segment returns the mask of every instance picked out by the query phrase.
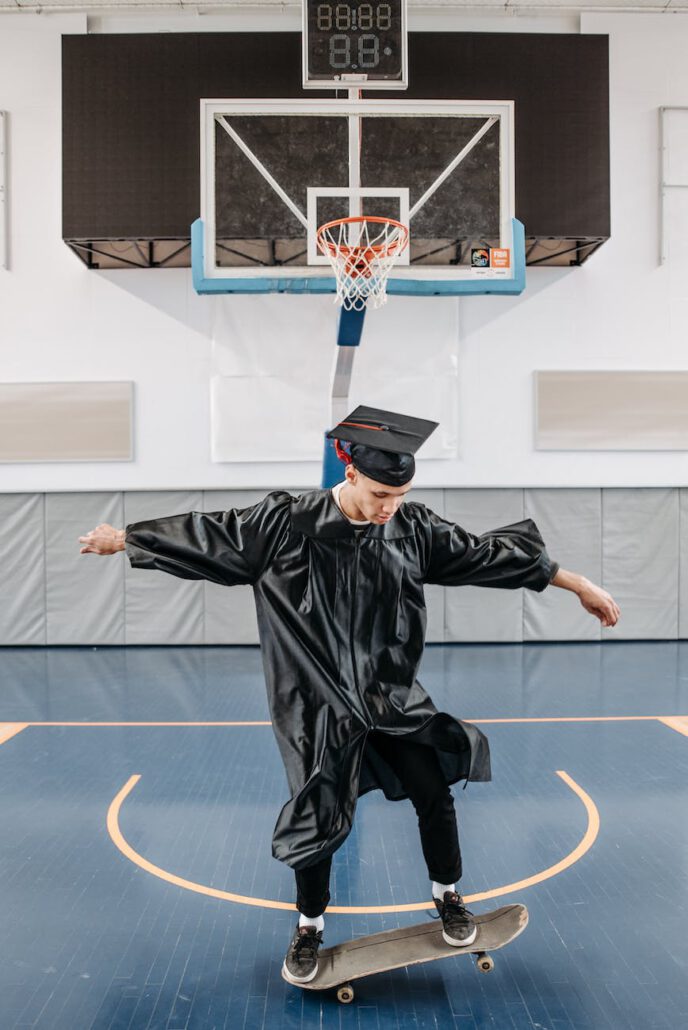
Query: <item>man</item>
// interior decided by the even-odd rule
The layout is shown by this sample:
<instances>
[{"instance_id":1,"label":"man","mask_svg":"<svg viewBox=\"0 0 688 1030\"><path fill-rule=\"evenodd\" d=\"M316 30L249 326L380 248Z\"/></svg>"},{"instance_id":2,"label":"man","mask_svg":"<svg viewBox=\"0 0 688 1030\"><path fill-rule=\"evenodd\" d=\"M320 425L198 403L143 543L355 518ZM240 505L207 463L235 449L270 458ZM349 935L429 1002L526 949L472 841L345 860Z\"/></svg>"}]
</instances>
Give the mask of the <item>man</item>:
<instances>
[{"instance_id":1,"label":"man","mask_svg":"<svg viewBox=\"0 0 688 1030\"><path fill-rule=\"evenodd\" d=\"M317 974L317 951L322 942L332 856L350 833L358 796L379 787L389 800L411 799L417 813L422 847L446 942L458 946L473 942L477 928L456 887L462 872L456 818L450 785L460 780L490 780L488 740L476 727L438 710L415 677L424 649L426 615L423 590L426 583L544 590L550 582L577 593L584 608L612 627L621 613L609 594L582 576L563 570L549 558L535 522L529 519L476 536L407 498L415 471L414 454L438 424L361 406L330 433L345 467L345 480L332 490L314 490L297 497L276 490L250 508L210 513L196 512L130 524L122 531L103 524L80 539L82 553L108 554L125 549L133 567L161 570L183 578L253 585L272 723L292 795L279 814L273 837L273 855L295 869L299 921L284 962L285 975L294 982L307 982Z\"/></svg>"}]
</instances>

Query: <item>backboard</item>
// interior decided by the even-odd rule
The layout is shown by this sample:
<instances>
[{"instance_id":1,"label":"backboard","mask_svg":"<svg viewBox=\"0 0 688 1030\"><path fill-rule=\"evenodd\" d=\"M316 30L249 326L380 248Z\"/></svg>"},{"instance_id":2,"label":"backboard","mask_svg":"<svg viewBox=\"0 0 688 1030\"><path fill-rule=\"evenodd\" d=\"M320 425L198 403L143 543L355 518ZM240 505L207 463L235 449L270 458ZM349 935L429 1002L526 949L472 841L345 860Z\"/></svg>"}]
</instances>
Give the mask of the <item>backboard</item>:
<instances>
[{"instance_id":1,"label":"backboard","mask_svg":"<svg viewBox=\"0 0 688 1030\"><path fill-rule=\"evenodd\" d=\"M525 283L525 262L522 227L514 219L513 102L459 101L363 100L351 95L348 100L201 100L201 218L192 228L192 264L197 292L335 292L335 282L326 258L317 251L317 226L334 219L363 214L395 218L410 227L410 244L391 271L388 294L520 293Z\"/></svg>"}]
</instances>

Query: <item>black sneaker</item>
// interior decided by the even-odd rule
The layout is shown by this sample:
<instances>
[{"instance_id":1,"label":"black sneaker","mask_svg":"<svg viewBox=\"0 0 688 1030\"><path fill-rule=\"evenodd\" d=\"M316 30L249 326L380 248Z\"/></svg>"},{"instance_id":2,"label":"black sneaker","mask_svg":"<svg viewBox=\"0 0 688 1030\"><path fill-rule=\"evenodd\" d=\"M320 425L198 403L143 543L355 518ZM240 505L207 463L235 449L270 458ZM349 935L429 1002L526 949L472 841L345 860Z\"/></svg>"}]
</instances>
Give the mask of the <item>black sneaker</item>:
<instances>
[{"instance_id":1,"label":"black sneaker","mask_svg":"<svg viewBox=\"0 0 688 1030\"><path fill-rule=\"evenodd\" d=\"M461 895L452 891L445 891L442 902L435 898L435 904L441 917L443 925L443 937L446 943L455 946L468 946L475 941L477 934L477 926L471 913L465 908Z\"/></svg>"},{"instance_id":2,"label":"black sneaker","mask_svg":"<svg viewBox=\"0 0 688 1030\"><path fill-rule=\"evenodd\" d=\"M302 926L297 925L296 930L283 964L283 970L287 978L295 982L308 982L316 976L318 970L317 953L323 939L323 932L310 925Z\"/></svg>"}]
</instances>

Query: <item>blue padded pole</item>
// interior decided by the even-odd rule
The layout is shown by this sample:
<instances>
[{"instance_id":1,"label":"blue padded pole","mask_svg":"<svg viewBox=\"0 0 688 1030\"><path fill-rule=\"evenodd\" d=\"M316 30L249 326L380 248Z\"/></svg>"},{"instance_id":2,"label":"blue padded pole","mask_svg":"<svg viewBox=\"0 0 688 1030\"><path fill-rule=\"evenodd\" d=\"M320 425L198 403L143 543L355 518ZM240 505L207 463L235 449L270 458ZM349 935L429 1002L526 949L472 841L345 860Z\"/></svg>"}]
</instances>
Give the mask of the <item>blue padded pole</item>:
<instances>
[{"instance_id":1,"label":"blue padded pole","mask_svg":"<svg viewBox=\"0 0 688 1030\"><path fill-rule=\"evenodd\" d=\"M361 340L366 311L365 307L361 310L348 310L341 308L339 317L337 346L358 346Z\"/></svg>"},{"instance_id":2,"label":"blue padded pole","mask_svg":"<svg viewBox=\"0 0 688 1030\"><path fill-rule=\"evenodd\" d=\"M361 340L366 310L347 310L342 307L339 318L337 342L338 352L332 395L332 414L336 424L347 413L349 389L354 352L343 349L358 347ZM336 454L334 441L325 436L322 469L322 489L329 489L342 479L343 467Z\"/></svg>"}]
</instances>

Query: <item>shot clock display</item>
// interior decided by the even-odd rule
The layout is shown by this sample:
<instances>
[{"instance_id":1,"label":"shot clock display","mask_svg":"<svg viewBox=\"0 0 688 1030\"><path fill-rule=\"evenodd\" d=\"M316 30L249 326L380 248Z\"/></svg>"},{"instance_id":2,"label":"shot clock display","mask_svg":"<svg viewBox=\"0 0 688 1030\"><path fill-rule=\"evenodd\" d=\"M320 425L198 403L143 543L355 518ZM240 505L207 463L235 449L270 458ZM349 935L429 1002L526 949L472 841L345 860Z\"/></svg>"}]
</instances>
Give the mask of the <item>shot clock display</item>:
<instances>
[{"instance_id":1,"label":"shot clock display","mask_svg":"<svg viewBox=\"0 0 688 1030\"><path fill-rule=\"evenodd\" d=\"M321 88L329 86L354 86L365 83L367 88L406 88L406 43L405 0L348 0L344 2L325 2L321 0L304 0L304 85Z\"/></svg>"}]
</instances>

